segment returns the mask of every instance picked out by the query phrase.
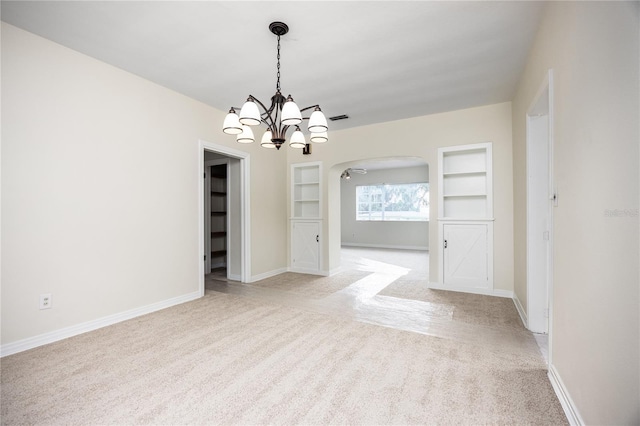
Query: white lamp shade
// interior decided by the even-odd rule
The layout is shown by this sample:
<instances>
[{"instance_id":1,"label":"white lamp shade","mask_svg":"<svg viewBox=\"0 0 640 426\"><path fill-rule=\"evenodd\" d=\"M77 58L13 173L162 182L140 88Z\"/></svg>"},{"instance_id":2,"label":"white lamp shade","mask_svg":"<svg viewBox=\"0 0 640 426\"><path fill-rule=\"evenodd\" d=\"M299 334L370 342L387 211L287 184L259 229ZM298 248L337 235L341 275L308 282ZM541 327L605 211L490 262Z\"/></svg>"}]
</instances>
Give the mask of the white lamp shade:
<instances>
[{"instance_id":1,"label":"white lamp shade","mask_svg":"<svg viewBox=\"0 0 640 426\"><path fill-rule=\"evenodd\" d=\"M291 138L290 143L289 145L293 148L298 148L300 149L305 147L306 143L303 133L298 129L296 129L296 131L292 134Z\"/></svg>"},{"instance_id":2,"label":"white lamp shade","mask_svg":"<svg viewBox=\"0 0 640 426\"><path fill-rule=\"evenodd\" d=\"M289 97L285 103L282 110L281 123L288 126L292 125L296 125L302 122L302 116L300 111L298 107L293 100Z\"/></svg>"},{"instance_id":3,"label":"white lamp shade","mask_svg":"<svg viewBox=\"0 0 640 426\"><path fill-rule=\"evenodd\" d=\"M239 117L239 122L245 125L253 126L261 124L261 118L258 107L256 103L250 100L249 100L242 106Z\"/></svg>"},{"instance_id":4,"label":"white lamp shade","mask_svg":"<svg viewBox=\"0 0 640 426\"><path fill-rule=\"evenodd\" d=\"M309 119L308 130L313 133L319 133L328 131L327 121L324 115L321 110L317 109L311 114Z\"/></svg>"},{"instance_id":5,"label":"white lamp shade","mask_svg":"<svg viewBox=\"0 0 640 426\"><path fill-rule=\"evenodd\" d=\"M237 136L237 142L246 144L254 142L254 136L253 132L249 126L243 125L242 128L242 133Z\"/></svg>"},{"instance_id":6,"label":"white lamp shade","mask_svg":"<svg viewBox=\"0 0 640 426\"><path fill-rule=\"evenodd\" d=\"M270 131L266 131L263 135L261 141L261 146L265 148L271 149L275 149L276 145L272 142L272 132Z\"/></svg>"},{"instance_id":7,"label":"white lamp shade","mask_svg":"<svg viewBox=\"0 0 640 426\"><path fill-rule=\"evenodd\" d=\"M320 133L311 133L310 137L310 141L314 143L324 143L328 141L328 137L327 132L322 132Z\"/></svg>"},{"instance_id":8,"label":"white lamp shade","mask_svg":"<svg viewBox=\"0 0 640 426\"><path fill-rule=\"evenodd\" d=\"M223 132L227 134L240 134L242 131L242 126L239 120L238 115L234 112L229 112L225 118L223 124Z\"/></svg>"}]
</instances>

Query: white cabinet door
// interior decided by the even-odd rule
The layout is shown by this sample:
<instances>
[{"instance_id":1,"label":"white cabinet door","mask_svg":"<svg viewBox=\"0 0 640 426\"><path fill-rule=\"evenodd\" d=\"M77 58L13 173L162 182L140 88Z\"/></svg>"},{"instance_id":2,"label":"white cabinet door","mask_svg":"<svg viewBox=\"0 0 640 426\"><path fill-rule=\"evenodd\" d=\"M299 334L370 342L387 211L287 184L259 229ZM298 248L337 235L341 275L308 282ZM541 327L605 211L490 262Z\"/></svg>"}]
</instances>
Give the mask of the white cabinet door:
<instances>
[{"instance_id":1,"label":"white cabinet door","mask_svg":"<svg viewBox=\"0 0 640 426\"><path fill-rule=\"evenodd\" d=\"M294 271L316 273L320 271L320 245L319 241L320 231L320 223L316 221L294 221L292 224L291 266Z\"/></svg>"},{"instance_id":2,"label":"white cabinet door","mask_svg":"<svg viewBox=\"0 0 640 426\"><path fill-rule=\"evenodd\" d=\"M488 288L490 284L490 231L490 226L486 224L443 224L443 272L444 284L448 285L481 288Z\"/></svg>"}]
</instances>

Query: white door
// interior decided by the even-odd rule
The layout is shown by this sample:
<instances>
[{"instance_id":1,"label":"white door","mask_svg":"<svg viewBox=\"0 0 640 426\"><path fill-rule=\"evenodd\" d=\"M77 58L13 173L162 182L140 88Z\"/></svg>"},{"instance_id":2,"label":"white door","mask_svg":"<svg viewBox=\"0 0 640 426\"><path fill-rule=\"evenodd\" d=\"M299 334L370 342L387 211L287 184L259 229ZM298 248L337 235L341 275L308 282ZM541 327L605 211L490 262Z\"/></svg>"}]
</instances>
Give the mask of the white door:
<instances>
[{"instance_id":1,"label":"white door","mask_svg":"<svg viewBox=\"0 0 640 426\"><path fill-rule=\"evenodd\" d=\"M320 226L319 222L308 221L302 222L297 221L292 223L292 242L291 249L292 269L302 271L317 272L320 268L319 260L320 248L319 240L320 230Z\"/></svg>"},{"instance_id":2,"label":"white door","mask_svg":"<svg viewBox=\"0 0 640 426\"><path fill-rule=\"evenodd\" d=\"M527 114L527 279L527 329L537 333L549 333L549 309L550 305L549 294L552 282L552 270L553 206L558 199L554 196L552 157L553 152L551 94L552 75L551 71Z\"/></svg>"},{"instance_id":3,"label":"white door","mask_svg":"<svg viewBox=\"0 0 640 426\"><path fill-rule=\"evenodd\" d=\"M444 256L443 260L444 284L450 285L481 288L489 288L489 226L485 224L443 224L444 244L443 248Z\"/></svg>"}]
</instances>

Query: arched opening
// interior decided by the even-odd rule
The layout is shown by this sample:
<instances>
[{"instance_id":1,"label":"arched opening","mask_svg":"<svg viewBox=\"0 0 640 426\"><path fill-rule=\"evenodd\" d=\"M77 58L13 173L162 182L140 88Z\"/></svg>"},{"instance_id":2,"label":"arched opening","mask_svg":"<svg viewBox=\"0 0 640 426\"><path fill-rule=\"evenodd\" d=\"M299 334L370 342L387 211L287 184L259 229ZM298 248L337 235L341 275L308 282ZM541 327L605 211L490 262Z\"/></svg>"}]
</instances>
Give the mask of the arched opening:
<instances>
[{"instance_id":1,"label":"arched opening","mask_svg":"<svg viewBox=\"0 0 640 426\"><path fill-rule=\"evenodd\" d=\"M328 194L329 256L332 271L355 268L381 272L387 267L391 271L404 271L403 278L426 290L429 282L429 209L429 165L424 159L417 157L388 157L344 162L332 166L328 174Z\"/></svg>"}]
</instances>

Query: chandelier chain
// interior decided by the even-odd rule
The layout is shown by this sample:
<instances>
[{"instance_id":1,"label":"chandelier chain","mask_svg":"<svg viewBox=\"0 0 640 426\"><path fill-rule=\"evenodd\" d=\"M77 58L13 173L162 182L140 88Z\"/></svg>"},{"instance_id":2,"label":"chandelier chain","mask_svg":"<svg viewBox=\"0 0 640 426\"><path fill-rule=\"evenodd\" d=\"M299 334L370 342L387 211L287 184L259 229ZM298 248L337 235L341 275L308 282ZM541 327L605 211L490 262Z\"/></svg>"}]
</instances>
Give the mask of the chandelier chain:
<instances>
[{"instance_id":1,"label":"chandelier chain","mask_svg":"<svg viewBox=\"0 0 640 426\"><path fill-rule=\"evenodd\" d=\"M277 93L280 93L281 86L280 85L280 35L278 35L277 38L277 82L276 89Z\"/></svg>"}]
</instances>

